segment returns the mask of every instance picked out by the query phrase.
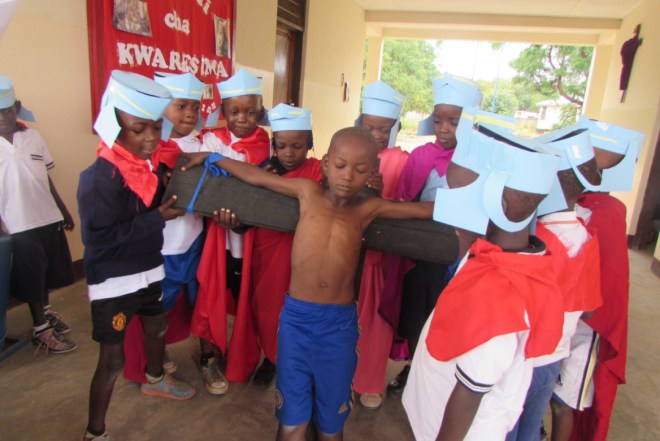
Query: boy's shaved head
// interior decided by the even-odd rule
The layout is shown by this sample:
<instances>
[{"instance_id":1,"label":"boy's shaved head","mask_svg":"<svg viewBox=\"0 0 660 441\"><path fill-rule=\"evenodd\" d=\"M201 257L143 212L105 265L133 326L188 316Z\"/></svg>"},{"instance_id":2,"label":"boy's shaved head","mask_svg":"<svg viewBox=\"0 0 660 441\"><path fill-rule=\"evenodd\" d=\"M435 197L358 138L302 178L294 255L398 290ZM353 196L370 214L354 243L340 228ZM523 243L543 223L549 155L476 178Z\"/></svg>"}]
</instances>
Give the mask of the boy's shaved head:
<instances>
[{"instance_id":1,"label":"boy's shaved head","mask_svg":"<svg viewBox=\"0 0 660 441\"><path fill-rule=\"evenodd\" d=\"M565 198L569 199L577 197L583 192L585 188L576 175L572 168L571 168L557 172ZM592 159L578 166L578 168L581 173L592 185L600 185L601 178L595 157Z\"/></svg>"},{"instance_id":2,"label":"boy's shaved head","mask_svg":"<svg viewBox=\"0 0 660 441\"><path fill-rule=\"evenodd\" d=\"M507 187L505 187L502 198L503 200L504 213L509 220L515 222L519 222L529 217L538 207L539 203L548 195L525 192Z\"/></svg>"},{"instance_id":3,"label":"boy's shaved head","mask_svg":"<svg viewBox=\"0 0 660 441\"><path fill-rule=\"evenodd\" d=\"M347 141L356 147L360 146L367 147L369 155L375 162L379 151L378 143L368 130L357 127L348 127L338 130L333 136L331 140L328 152L328 156L333 153L340 141Z\"/></svg>"}]
</instances>

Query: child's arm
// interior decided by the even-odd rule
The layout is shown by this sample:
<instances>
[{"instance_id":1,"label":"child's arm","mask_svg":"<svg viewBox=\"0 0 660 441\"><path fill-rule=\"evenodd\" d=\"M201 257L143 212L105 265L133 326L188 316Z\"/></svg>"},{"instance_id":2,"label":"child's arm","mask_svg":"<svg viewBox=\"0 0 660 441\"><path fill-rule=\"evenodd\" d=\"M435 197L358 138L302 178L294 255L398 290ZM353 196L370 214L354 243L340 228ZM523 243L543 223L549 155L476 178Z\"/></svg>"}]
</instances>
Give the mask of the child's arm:
<instances>
[{"instance_id":1,"label":"child's arm","mask_svg":"<svg viewBox=\"0 0 660 441\"><path fill-rule=\"evenodd\" d=\"M461 382L457 382L448 400L440 429L436 441L459 441L464 439L471 425L479 407L483 394L474 392L464 386Z\"/></svg>"},{"instance_id":2,"label":"child's arm","mask_svg":"<svg viewBox=\"0 0 660 441\"><path fill-rule=\"evenodd\" d=\"M72 231L75 226L73 219L65 204L59 195L56 189L54 184L49 176L48 178L50 191L52 196L55 201L57 206L61 213L63 217L63 223L62 225L65 231Z\"/></svg>"},{"instance_id":3,"label":"child's arm","mask_svg":"<svg viewBox=\"0 0 660 441\"><path fill-rule=\"evenodd\" d=\"M270 173L250 164L226 158L223 158L213 163L218 167L222 168L234 176L249 184L264 187L281 194L291 197L299 197L303 189L311 186L318 187L317 183L311 180L303 178L286 178ZM201 163L204 156L184 154L190 161L181 169L184 171L194 165Z\"/></svg>"},{"instance_id":4,"label":"child's arm","mask_svg":"<svg viewBox=\"0 0 660 441\"><path fill-rule=\"evenodd\" d=\"M375 217L378 218L402 219L409 218L432 219L434 204L433 202L395 202L377 198L372 198L376 205L375 210Z\"/></svg>"}]
</instances>

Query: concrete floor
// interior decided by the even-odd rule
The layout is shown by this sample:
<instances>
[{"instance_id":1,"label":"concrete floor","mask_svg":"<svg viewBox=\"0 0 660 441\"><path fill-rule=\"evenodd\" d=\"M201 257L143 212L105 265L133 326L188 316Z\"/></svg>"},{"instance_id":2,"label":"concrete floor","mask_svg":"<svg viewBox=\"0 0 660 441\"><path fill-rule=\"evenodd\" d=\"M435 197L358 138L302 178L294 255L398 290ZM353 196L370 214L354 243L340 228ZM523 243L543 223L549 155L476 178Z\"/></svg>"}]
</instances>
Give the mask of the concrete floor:
<instances>
[{"instance_id":1,"label":"concrete floor","mask_svg":"<svg viewBox=\"0 0 660 441\"><path fill-rule=\"evenodd\" d=\"M34 346L28 345L0 364L0 441L27 440L80 440L86 425L89 386L97 358L97 344L91 340L90 314L84 281L53 293L52 303L70 322L73 328L70 336L80 344L74 353L58 355L34 354ZM121 378L117 382L107 418L107 426L115 440L184 440L188 441L216 439L230 441L273 440L276 430L273 387L265 392L247 384L231 384L228 394L222 397L212 396L204 390L192 357L198 346L191 338L183 342L170 346L170 354L179 366L178 376L193 383L199 393L192 399L181 403L142 395L136 385ZM660 318L660 280L649 271L651 257L647 253L632 251L630 255L631 265L631 288L628 384L620 388L611 426L609 439L613 441L648 441L660 439L660 344L657 334L657 323ZM348 440L401 441L414 439L399 399L387 398L379 411L368 411L357 404L347 424L345 433ZM29 335L31 324L28 310L24 305L12 309L8 314L9 335ZM388 368L388 381L400 370L400 364L391 362Z\"/></svg>"}]
</instances>

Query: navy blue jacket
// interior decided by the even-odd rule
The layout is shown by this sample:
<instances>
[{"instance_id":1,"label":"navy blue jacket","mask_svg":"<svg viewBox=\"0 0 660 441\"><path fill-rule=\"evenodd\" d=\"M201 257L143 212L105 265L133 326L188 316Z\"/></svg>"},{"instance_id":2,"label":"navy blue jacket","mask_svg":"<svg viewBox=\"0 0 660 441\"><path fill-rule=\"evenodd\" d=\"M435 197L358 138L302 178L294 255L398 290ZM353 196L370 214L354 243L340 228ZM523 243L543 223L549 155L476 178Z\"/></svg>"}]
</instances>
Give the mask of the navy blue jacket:
<instances>
[{"instance_id":1,"label":"navy blue jacket","mask_svg":"<svg viewBox=\"0 0 660 441\"><path fill-rule=\"evenodd\" d=\"M158 169L159 185L151 206L147 207L137 195L128 188L118 169L106 159L98 158L93 164L81 173L77 196L81 225L82 239L85 246L84 255L84 265L88 284L98 284L109 278L137 274L157 267L164 262L161 253L165 220L158 209L164 190L161 179L164 168Z\"/></svg>"}]
</instances>

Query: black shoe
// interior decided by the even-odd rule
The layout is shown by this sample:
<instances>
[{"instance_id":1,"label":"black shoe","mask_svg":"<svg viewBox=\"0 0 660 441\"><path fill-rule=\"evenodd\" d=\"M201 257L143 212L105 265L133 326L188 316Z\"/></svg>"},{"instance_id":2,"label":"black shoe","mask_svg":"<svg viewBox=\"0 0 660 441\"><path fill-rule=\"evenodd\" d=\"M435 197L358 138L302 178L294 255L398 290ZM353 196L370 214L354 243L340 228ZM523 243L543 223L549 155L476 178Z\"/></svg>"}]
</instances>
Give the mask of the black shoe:
<instances>
[{"instance_id":1,"label":"black shoe","mask_svg":"<svg viewBox=\"0 0 660 441\"><path fill-rule=\"evenodd\" d=\"M253 381L258 388L265 389L269 387L274 379L276 372L276 367L268 358L264 358L264 359L261 365L257 370L254 376Z\"/></svg>"},{"instance_id":2,"label":"black shoe","mask_svg":"<svg viewBox=\"0 0 660 441\"><path fill-rule=\"evenodd\" d=\"M388 384L387 389L388 393L392 395L400 395L405 387L406 385L410 369L410 365L406 365L400 373Z\"/></svg>"}]
</instances>

